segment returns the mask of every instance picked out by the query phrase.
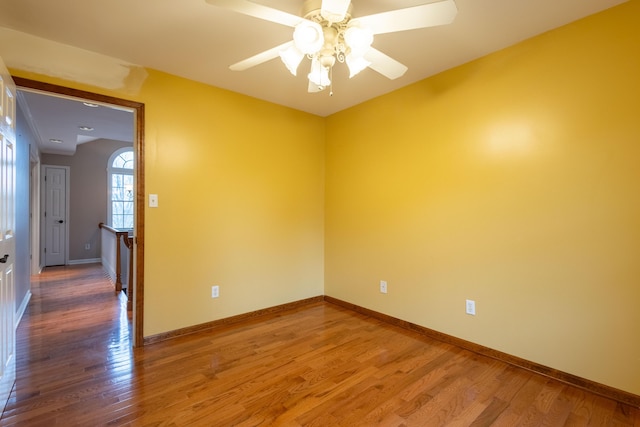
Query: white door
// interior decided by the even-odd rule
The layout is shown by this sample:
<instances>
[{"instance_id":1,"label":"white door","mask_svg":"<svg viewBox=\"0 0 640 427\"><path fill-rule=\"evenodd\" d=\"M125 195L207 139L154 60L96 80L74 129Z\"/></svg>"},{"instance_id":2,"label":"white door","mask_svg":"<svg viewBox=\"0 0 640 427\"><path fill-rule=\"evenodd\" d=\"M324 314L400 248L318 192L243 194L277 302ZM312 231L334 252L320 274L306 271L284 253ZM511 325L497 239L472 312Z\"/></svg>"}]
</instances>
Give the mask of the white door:
<instances>
[{"instance_id":1,"label":"white door","mask_svg":"<svg viewBox=\"0 0 640 427\"><path fill-rule=\"evenodd\" d=\"M15 239L15 142L15 86L4 64L0 58L0 229L0 404L3 409L8 399L15 380L15 294L14 285Z\"/></svg>"},{"instance_id":2,"label":"white door","mask_svg":"<svg viewBox=\"0 0 640 427\"><path fill-rule=\"evenodd\" d=\"M44 212L45 234L45 245L44 250L45 262L45 266L66 265L67 233L67 199L68 167L44 166L45 208Z\"/></svg>"}]
</instances>

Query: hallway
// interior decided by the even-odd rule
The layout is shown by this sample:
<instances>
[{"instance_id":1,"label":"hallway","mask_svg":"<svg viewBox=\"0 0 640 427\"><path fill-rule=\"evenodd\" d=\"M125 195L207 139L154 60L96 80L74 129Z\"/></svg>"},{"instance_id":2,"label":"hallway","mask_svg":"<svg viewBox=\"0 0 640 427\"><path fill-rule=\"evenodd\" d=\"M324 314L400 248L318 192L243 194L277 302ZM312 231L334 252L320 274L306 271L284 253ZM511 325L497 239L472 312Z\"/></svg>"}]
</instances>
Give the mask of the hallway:
<instances>
[{"instance_id":1,"label":"hallway","mask_svg":"<svg viewBox=\"0 0 640 427\"><path fill-rule=\"evenodd\" d=\"M95 424L100 408L111 411L113 402L119 398L120 386L129 387L132 379L132 362L133 352L130 345L131 322L126 310L126 298L115 296L113 287L99 263L71 266L49 267L39 276L32 276L32 298L17 331L17 381L1 420L0 425L63 425L73 419L76 424ZM109 390L103 387L109 383Z\"/></svg>"}]
</instances>

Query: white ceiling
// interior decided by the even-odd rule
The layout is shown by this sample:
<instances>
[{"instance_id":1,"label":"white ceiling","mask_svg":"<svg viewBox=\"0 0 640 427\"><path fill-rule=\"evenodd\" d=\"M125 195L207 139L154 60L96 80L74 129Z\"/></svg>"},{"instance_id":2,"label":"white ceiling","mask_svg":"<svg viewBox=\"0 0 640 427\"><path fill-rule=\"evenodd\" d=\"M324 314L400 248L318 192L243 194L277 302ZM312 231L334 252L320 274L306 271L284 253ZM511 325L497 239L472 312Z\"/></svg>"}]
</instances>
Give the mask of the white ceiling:
<instances>
[{"instance_id":1,"label":"white ceiling","mask_svg":"<svg viewBox=\"0 0 640 427\"><path fill-rule=\"evenodd\" d=\"M458 13L452 25L379 35L374 38L374 47L408 66L406 75L391 81L368 68L350 80L344 64L336 64L334 71L333 97L326 92L307 94L306 72L299 72L297 78L291 75L278 58L245 71L230 71L229 65L290 40L293 29L209 5L203 0L19 0L0 0L0 26L116 58L138 65L159 70L321 116L326 116L544 32L621 3L626 0L456 0ZM431 2L427 0L353 0L353 13L355 17ZM258 3L294 14L301 13L303 0L253 0Z\"/></svg>"},{"instance_id":2,"label":"white ceiling","mask_svg":"<svg viewBox=\"0 0 640 427\"><path fill-rule=\"evenodd\" d=\"M94 107L87 106L81 100L20 89L18 93L18 103L38 143L41 152L53 154L71 155L75 153L77 145L99 139L107 139L133 143L134 133L134 116L132 111L114 106L93 103ZM89 127L93 130L84 130L79 127Z\"/></svg>"}]
</instances>

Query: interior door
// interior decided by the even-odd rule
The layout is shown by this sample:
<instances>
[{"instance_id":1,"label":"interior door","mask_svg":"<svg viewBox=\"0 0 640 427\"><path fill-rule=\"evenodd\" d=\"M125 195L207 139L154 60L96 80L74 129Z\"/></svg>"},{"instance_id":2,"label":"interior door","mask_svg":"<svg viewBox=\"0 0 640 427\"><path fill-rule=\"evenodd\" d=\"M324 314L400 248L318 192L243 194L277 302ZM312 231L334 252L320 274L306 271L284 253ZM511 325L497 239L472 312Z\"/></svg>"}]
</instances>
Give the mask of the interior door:
<instances>
[{"instance_id":1,"label":"interior door","mask_svg":"<svg viewBox=\"0 0 640 427\"><path fill-rule=\"evenodd\" d=\"M52 166L44 166L45 208L44 212L45 234L45 245L44 250L45 262L45 266L66 265L67 233L67 191L68 167Z\"/></svg>"},{"instance_id":2,"label":"interior door","mask_svg":"<svg viewBox=\"0 0 640 427\"><path fill-rule=\"evenodd\" d=\"M0 58L0 404L3 409L8 399L15 380L15 293L14 272L15 250L15 145L15 99L16 89L4 64Z\"/></svg>"}]
</instances>

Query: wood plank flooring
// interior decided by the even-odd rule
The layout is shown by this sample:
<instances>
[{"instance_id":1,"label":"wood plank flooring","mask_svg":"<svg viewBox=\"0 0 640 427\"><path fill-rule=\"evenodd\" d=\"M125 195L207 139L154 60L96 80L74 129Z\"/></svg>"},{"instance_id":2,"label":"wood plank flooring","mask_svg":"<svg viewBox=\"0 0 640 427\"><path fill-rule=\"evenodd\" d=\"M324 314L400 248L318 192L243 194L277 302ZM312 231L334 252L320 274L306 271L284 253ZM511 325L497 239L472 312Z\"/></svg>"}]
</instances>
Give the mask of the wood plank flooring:
<instances>
[{"instance_id":1,"label":"wood plank flooring","mask_svg":"<svg viewBox=\"0 0 640 427\"><path fill-rule=\"evenodd\" d=\"M124 299L118 299L99 265L48 268L32 285L33 297L18 330L18 368L16 385L0 421L0 426L414 426L640 426L640 409L616 402L494 360L422 336L324 302L154 344L132 350L129 344L131 327Z\"/></svg>"}]
</instances>

